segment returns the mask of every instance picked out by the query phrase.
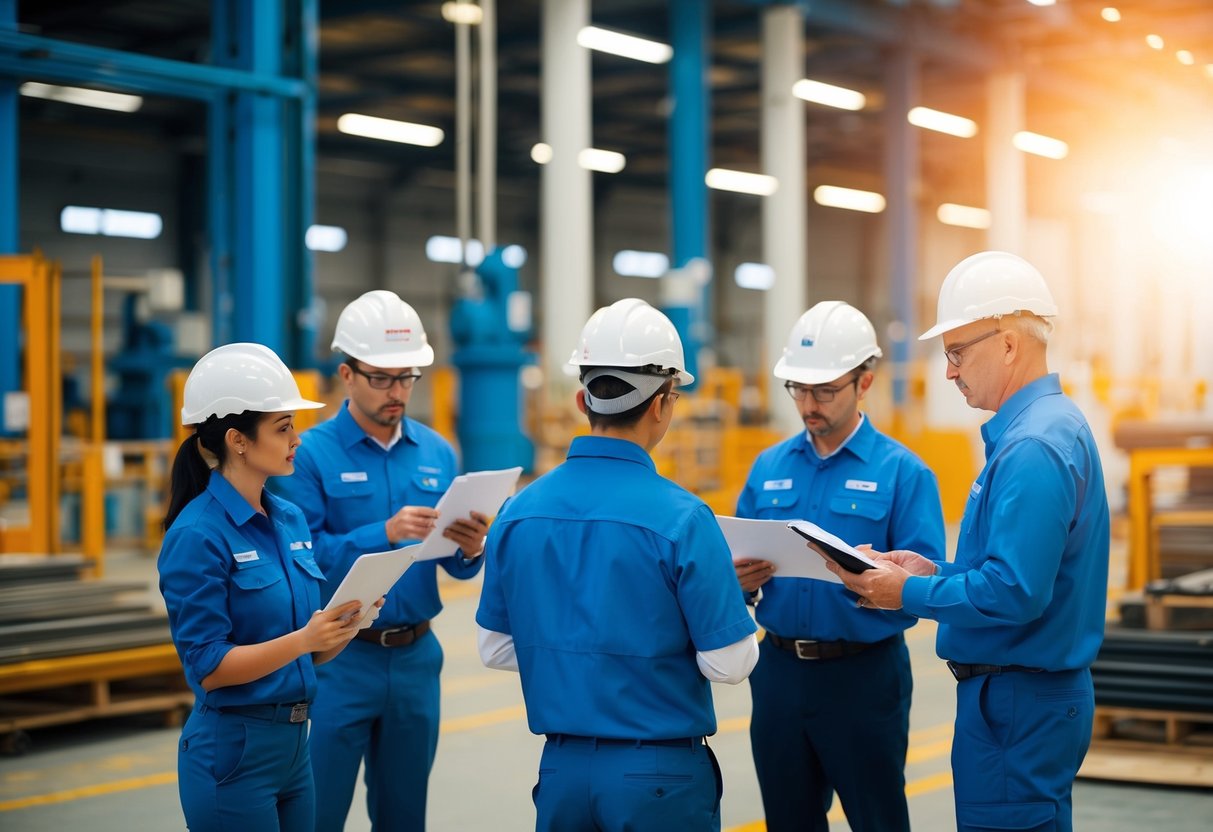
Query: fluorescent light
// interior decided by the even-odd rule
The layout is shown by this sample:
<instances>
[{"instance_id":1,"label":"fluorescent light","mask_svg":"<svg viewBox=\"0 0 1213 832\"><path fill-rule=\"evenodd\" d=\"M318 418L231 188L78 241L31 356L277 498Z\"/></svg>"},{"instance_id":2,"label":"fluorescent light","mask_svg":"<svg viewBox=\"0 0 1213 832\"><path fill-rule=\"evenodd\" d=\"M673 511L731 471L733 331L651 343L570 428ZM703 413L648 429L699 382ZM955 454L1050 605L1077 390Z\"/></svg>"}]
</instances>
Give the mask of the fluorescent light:
<instances>
[{"instance_id":1,"label":"fluorescent light","mask_svg":"<svg viewBox=\"0 0 1213 832\"><path fill-rule=\"evenodd\" d=\"M578 163L583 169L607 173L617 173L623 169L626 163L625 155L616 152L593 148L585 148L578 153Z\"/></svg>"},{"instance_id":2,"label":"fluorescent light","mask_svg":"<svg viewBox=\"0 0 1213 832\"><path fill-rule=\"evenodd\" d=\"M1027 0L1030 4L1035 6L1042 7L1051 6L1055 4L1056 0Z\"/></svg>"},{"instance_id":3,"label":"fluorescent light","mask_svg":"<svg viewBox=\"0 0 1213 832\"><path fill-rule=\"evenodd\" d=\"M1145 38L1147 45L1156 50L1162 50L1164 47L1164 41L1162 37L1156 34L1148 34Z\"/></svg>"},{"instance_id":4,"label":"fluorescent light","mask_svg":"<svg viewBox=\"0 0 1213 832\"><path fill-rule=\"evenodd\" d=\"M1188 50L1180 50L1176 52L1176 59L1182 64L1186 66L1190 66L1194 65L1195 61L1193 53Z\"/></svg>"},{"instance_id":5,"label":"fluorescent light","mask_svg":"<svg viewBox=\"0 0 1213 832\"><path fill-rule=\"evenodd\" d=\"M866 97L860 92L809 79L801 79L794 84L792 91L793 95L805 101L846 110L857 111L863 109L866 103Z\"/></svg>"},{"instance_id":6,"label":"fluorescent light","mask_svg":"<svg viewBox=\"0 0 1213 832\"><path fill-rule=\"evenodd\" d=\"M464 263L462 243L458 237L439 235L434 235L427 239L425 246L426 257L433 262L450 263ZM484 255L483 245L479 240L471 239L467 245L467 265L474 267L482 262Z\"/></svg>"},{"instance_id":7,"label":"fluorescent light","mask_svg":"<svg viewBox=\"0 0 1213 832\"><path fill-rule=\"evenodd\" d=\"M1101 16L1103 20L1112 23L1119 22L1121 19L1121 13L1116 7L1106 7L1101 10Z\"/></svg>"},{"instance_id":8,"label":"fluorescent light","mask_svg":"<svg viewBox=\"0 0 1213 832\"><path fill-rule=\"evenodd\" d=\"M1207 76L1211 79L1213 79L1213 63L1205 65L1204 69Z\"/></svg>"},{"instance_id":9,"label":"fluorescent light","mask_svg":"<svg viewBox=\"0 0 1213 832\"><path fill-rule=\"evenodd\" d=\"M320 225L316 224L309 227L305 235L305 243L308 250L334 253L342 251L348 242L348 234L344 228L338 226Z\"/></svg>"},{"instance_id":10,"label":"fluorescent light","mask_svg":"<svg viewBox=\"0 0 1213 832\"><path fill-rule=\"evenodd\" d=\"M578 32L577 42L581 47L655 64L667 63L673 57L673 48L667 44L592 26L585 26Z\"/></svg>"},{"instance_id":11,"label":"fluorescent light","mask_svg":"<svg viewBox=\"0 0 1213 832\"><path fill-rule=\"evenodd\" d=\"M918 106L911 109L907 115L908 122L915 126L963 138L970 138L977 134L978 128L976 122L970 119L925 107Z\"/></svg>"},{"instance_id":12,"label":"fluorescent light","mask_svg":"<svg viewBox=\"0 0 1213 832\"><path fill-rule=\"evenodd\" d=\"M750 262L738 265L734 273L735 284L742 288L762 291L766 291L773 287L776 275L773 268L767 264Z\"/></svg>"},{"instance_id":13,"label":"fluorescent light","mask_svg":"<svg viewBox=\"0 0 1213 832\"><path fill-rule=\"evenodd\" d=\"M338 117L337 126L339 131L347 134L382 140L429 147L437 146L443 141L444 133L440 128L413 123L352 113L348 113Z\"/></svg>"},{"instance_id":14,"label":"fluorescent light","mask_svg":"<svg viewBox=\"0 0 1213 832\"><path fill-rule=\"evenodd\" d=\"M772 176L718 168L712 168L705 174L705 183L710 188L721 190L764 196L772 195L778 188L778 180Z\"/></svg>"},{"instance_id":15,"label":"fluorescent light","mask_svg":"<svg viewBox=\"0 0 1213 832\"><path fill-rule=\"evenodd\" d=\"M546 165L553 159L553 150L551 146L545 143L540 142L535 144L532 148L530 154L533 161L541 165Z\"/></svg>"},{"instance_id":16,"label":"fluorescent light","mask_svg":"<svg viewBox=\"0 0 1213 832\"><path fill-rule=\"evenodd\" d=\"M478 4L467 2L444 2L441 7L441 13L444 20L454 24L477 25L481 23L483 18L483 11Z\"/></svg>"},{"instance_id":17,"label":"fluorescent light","mask_svg":"<svg viewBox=\"0 0 1213 832\"><path fill-rule=\"evenodd\" d=\"M61 211L60 226L62 231L72 233L136 238L141 239L155 239L161 234L163 227L162 217L156 213L78 206L67 206Z\"/></svg>"},{"instance_id":18,"label":"fluorescent light","mask_svg":"<svg viewBox=\"0 0 1213 832\"><path fill-rule=\"evenodd\" d=\"M823 185L817 187L814 191L814 199L819 205L871 213L881 213L886 206L886 201L882 194L872 192L835 186Z\"/></svg>"},{"instance_id":19,"label":"fluorescent light","mask_svg":"<svg viewBox=\"0 0 1213 832\"><path fill-rule=\"evenodd\" d=\"M141 96L74 87L51 85L35 82L26 82L21 85L19 89L21 95L77 105L123 112L134 112L140 109L143 100Z\"/></svg>"},{"instance_id":20,"label":"fluorescent light","mask_svg":"<svg viewBox=\"0 0 1213 832\"><path fill-rule=\"evenodd\" d=\"M511 268L518 269L522 267L527 260L527 251L523 246L516 244L506 245L501 254L502 261L505 265Z\"/></svg>"},{"instance_id":21,"label":"fluorescent light","mask_svg":"<svg viewBox=\"0 0 1213 832\"><path fill-rule=\"evenodd\" d=\"M1015 147L1023 152L1029 153L1053 159L1064 159L1068 154L1068 145L1063 141L1027 131L1020 131L1013 136L1012 142Z\"/></svg>"},{"instance_id":22,"label":"fluorescent light","mask_svg":"<svg viewBox=\"0 0 1213 832\"><path fill-rule=\"evenodd\" d=\"M937 217L941 223L955 226L978 229L990 229L992 222L991 212L987 209L950 203L944 203L937 208Z\"/></svg>"},{"instance_id":23,"label":"fluorescent light","mask_svg":"<svg viewBox=\"0 0 1213 832\"><path fill-rule=\"evenodd\" d=\"M613 262L614 271L618 274L625 277L658 278L666 274L669 269L669 259L664 253L632 250L621 250L614 255Z\"/></svg>"}]
</instances>

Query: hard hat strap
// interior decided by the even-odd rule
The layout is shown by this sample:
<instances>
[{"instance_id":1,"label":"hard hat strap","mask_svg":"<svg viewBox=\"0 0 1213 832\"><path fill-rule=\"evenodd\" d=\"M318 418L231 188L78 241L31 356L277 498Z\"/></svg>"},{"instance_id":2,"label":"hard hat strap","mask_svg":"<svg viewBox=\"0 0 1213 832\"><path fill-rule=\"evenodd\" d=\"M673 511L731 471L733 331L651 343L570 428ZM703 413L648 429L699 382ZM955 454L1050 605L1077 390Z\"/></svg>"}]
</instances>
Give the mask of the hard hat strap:
<instances>
[{"instance_id":1,"label":"hard hat strap","mask_svg":"<svg viewBox=\"0 0 1213 832\"><path fill-rule=\"evenodd\" d=\"M643 403L653 396L672 376L633 372L625 369L610 367L595 367L585 371L582 376L582 383L585 389L585 399L587 408L596 414L605 415L613 415L625 412ZM589 390L589 385L595 378L610 376L632 385L634 389L616 398L606 399L594 397Z\"/></svg>"}]
</instances>

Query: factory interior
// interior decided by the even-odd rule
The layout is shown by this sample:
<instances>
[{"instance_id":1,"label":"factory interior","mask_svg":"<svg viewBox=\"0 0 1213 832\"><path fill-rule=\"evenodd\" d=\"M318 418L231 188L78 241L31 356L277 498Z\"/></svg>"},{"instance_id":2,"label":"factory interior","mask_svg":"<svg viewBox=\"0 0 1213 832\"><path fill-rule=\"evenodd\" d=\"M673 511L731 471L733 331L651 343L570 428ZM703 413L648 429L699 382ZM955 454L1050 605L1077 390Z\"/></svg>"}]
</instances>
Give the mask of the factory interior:
<instances>
[{"instance_id":1,"label":"factory interior","mask_svg":"<svg viewBox=\"0 0 1213 832\"><path fill-rule=\"evenodd\" d=\"M201 355L233 341L267 345L289 366L302 395L328 405L294 415L301 434L337 414L346 396L332 342L341 310L368 291L391 290L417 311L435 356L414 386L406 414L451 442L464 472L522 468L521 487L563 463L573 438L590 433L567 362L591 313L624 298L642 298L674 322L694 378L653 458L658 472L701 498L717 515L732 515L758 453L805 429L774 368L800 315L820 301L843 300L870 318L883 354L862 407L866 420L916 454L936 476L951 556L985 451L981 427L992 414L965 405L938 339L922 341L948 270L976 251L1011 251L1040 269L1057 303L1049 366L1088 421L1102 461L1111 519L1105 638L1093 666L1095 716L1090 749L1072 789L1076 830L1213 829L1213 254L1213 3L1208 0L108 0L0 0L0 830L185 829L178 793L177 742L193 704L156 575L186 379ZM545 738L530 733L518 677L481 666L475 621L482 578L454 581L439 571L442 719L426 809L431 830L535 828L531 790ZM936 622L924 619L906 633L914 679L905 780L911 824L920 831L955 829L951 754L956 683L935 648ZM750 746L751 692L745 684L712 685L718 728L710 740L723 774L722 829L755 832L767 828ZM345 829L372 829L360 781ZM835 800L829 829L851 829Z\"/></svg>"}]
</instances>

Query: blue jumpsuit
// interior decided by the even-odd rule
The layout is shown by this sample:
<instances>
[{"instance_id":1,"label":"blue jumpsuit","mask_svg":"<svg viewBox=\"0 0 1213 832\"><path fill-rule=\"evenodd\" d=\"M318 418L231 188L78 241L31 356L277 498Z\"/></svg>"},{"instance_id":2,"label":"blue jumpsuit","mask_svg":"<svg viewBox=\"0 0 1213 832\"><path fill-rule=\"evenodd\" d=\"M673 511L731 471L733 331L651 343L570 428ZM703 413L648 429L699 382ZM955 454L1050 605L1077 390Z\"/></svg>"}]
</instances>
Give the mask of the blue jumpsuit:
<instances>
[{"instance_id":1,"label":"blue jumpsuit","mask_svg":"<svg viewBox=\"0 0 1213 832\"><path fill-rule=\"evenodd\" d=\"M172 636L197 702L183 729L178 756L179 789L187 824L193 832L216 830L289 830L311 832L314 822L314 793L308 746L307 722L293 706L313 699L317 688L312 656L306 655L255 681L205 692L201 685L233 647L265 642L303 628L320 605L321 569L317 566L307 525L298 508L266 492L262 495L266 515L258 514L219 472L212 472L207 489L183 509L165 535L158 563L161 590L166 603Z\"/></svg>"},{"instance_id":2,"label":"blue jumpsuit","mask_svg":"<svg viewBox=\"0 0 1213 832\"><path fill-rule=\"evenodd\" d=\"M696 653L733 645L756 630L737 589L728 548L710 510L698 498L659 475L644 448L625 440L594 436L574 438L566 462L527 487L508 503L491 527L486 548L486 571L477 620L482 628L513 636L530 730L548 736L534 793L538 830L719 830L720 769L702 739L717 730L709 683L697 668Z\"/></svg>"},{"instance_id":3,"label":"blue jumpsuit","mask_svg":"<svg viewBox=\"0 0 1213 832\"><path fill-rule=\"evenodd\" d=\"M837 791L852 830L909 830L909 818L903 789L912 685L909 657L902 632L917 621L906 613L857 609L856 596L837 583L776 577L763 586L755 617L767 632L788 640L843 641L861 645L853 655L807 660L764 639L760 646L760 660L750 677L753 700L751 742L769 830L825 830L833 791ZM821 459L805 432L765 450L756 460L738 502L737 516L764 519L808 519L854 545L869 543L877 550L910 549L936 560L943 559L946 541L936 477L917 456L873 427L865 415L856 431L829 458Z\"/></svg>"},{"instance_id":4,"label":"blue jumpsuit","mask_svg":"<svg viewBox=\"0 0 1213 832\"><path fill-rule=\"evenodd\" d=\"M318 668L319 690L313 710L313 764L317 787L317 831L343 830L360 764L365 758L369 815L376 830L422 830L425 826L427 783L437 749L443 652L432 632L407 646L385 647L355 638L336 659ZM388 541L384 522L405 505L434 506L458 472L455 454L449 443L433 430L409 418L402 422L402 437L387 452L357 425L345 404L333 418L309 430L296 456L294 476L277 479L273 487L303 510L315 541L316 557L329 579L324 600L333 592L358 556L415 541ZM442 608L437 585L437 564L455 578L470 578L481 569L481 558L468 562L460 555L415 563L389 593L374 627L383 629L416 625L434 618Z\"/></svg>"},{"instance_id":5,"label":"blue jumpsuit","mask_svg":"<svg viewBox=\"0 0 1213 832\"><path fill-rule=\"evenodd\" d=\"M942 575L909 578L902 593L905 611L940 621L936 652L945 659L968 664L1017 665L1045 671L979 675L959 682L952 759L958 828L963 829L1071 830L1071 786L1090 741L1094 704L1090 668L1104 634L1110 526L1100 455L1084 416L1062 392L1057 375L1047 375L1018 390L982 428L987 461L971 489L962 522L955 563L942 565Z\"/></svg>"}]
</instances>

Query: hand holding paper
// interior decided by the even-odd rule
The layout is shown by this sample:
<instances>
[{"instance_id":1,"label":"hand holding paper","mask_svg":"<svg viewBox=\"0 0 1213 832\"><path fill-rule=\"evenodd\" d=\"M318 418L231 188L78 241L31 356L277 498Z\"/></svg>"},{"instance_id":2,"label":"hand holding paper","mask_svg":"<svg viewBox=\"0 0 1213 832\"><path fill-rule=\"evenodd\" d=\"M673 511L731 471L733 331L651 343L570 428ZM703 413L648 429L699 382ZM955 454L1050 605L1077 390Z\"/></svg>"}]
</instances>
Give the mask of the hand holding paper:
<instances>
[{"instance_id":1,"label":"hand holding paper","mask_svg":"<svg viewBox=\"0 0 1213 832\"><path fill-rule=\"evenodd\" d=\"M452 556L460 549L460 543L443 533L462 520L463 526L456 526L454 535L457 539L461 533L470 539L473 535L476 513L484 518L486 532L488 518L495 516L507 498L513 493L522 467L501 470L474 472L456 477L435 507L438 514L437 523L419 544L415 559L426 560ZM470 554L479 554L479 547Z\"/></svg>"},{"instance_id":2,"label":"hand holding paper","mask_svg":"<svg viewBox=\"0 0 1213 832\"><path fill-rule=\"evenodd\" d=\"M333 610L352 601L358 601L363 612L358 628L366 628L378 617L379 602L395 584L413 562L418 545L414 545L385 552L365 554L358 558L344 578L325 607L325 611Z\"/></svg>"}]
</instances>

